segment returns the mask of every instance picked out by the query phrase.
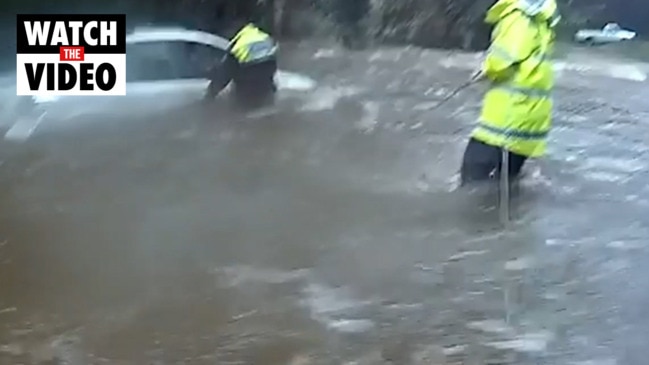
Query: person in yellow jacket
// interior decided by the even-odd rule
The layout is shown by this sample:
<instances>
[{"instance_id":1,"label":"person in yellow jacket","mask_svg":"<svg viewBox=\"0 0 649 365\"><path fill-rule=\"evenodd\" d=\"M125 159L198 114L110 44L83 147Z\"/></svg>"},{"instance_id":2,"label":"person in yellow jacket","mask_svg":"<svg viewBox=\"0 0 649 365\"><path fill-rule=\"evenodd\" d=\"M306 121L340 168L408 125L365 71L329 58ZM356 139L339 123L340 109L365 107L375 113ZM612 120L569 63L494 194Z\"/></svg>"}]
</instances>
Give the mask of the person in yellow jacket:
<instances>
[{"instance_id":1,"label":"person in yellow jacket","mask_svg":"<svg viewBox=\"0 0 649 365\"><path fill-rule=\"evenodd\" d=\"M553 103L551 96L554 84L554 74L550 57L554 46L555 28L560 20L556 0L499 0L487 11L486 22L494 26L490 45L480 71L473 77L477 80L488 79L490 87L484 98L479 123L472 133L464 154L461 170L462 185L474 182L490 180L499 177L504 155L509 157L509 176L513 179L518 177L524 164L528 158L540 157L545 153L548 133L550 132Z\"/></svg>"},{"instance_id":2,"label":"person in yellow jacket","mask_svg":"<svg viewBox=\"0 0 649 365\"><path fill-rule=\"evenodd\" d=\"M231 32L229 52L221 62L211 73L211 81L208 89L207 98L212 100L231 80L234 84L234 90L237 101L248 106L257 106L266 102L273 97L276 91L275 76L277 69L277 45L271 36L260 29L252 23L238 22Z\"/></svg>"}]
</instances>

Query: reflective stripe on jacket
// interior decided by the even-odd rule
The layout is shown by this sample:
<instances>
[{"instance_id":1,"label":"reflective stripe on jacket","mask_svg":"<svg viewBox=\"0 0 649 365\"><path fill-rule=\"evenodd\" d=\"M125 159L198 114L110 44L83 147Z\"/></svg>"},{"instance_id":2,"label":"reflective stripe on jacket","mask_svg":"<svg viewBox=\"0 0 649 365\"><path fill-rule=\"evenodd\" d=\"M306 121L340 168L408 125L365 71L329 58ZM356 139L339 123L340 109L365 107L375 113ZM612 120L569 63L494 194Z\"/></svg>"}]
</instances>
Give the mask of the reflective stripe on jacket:
<instances>
[{"instance_id":1,"label":"reflective stripe on jacket","mask_svg":"<svg viewBox=\"0 0 649 365\"><path fill-rule=\"evenodd\" d=\"M248 24L239 31L232 39L230 43L230 53L236 58L238 62L244 64L261 62L269 59L275 57L276 51L276 44L270 36L251 24Z\"/></svg>"},{"instance_id":2,"label":"reflective stripe on jacket","mask_svg":"<svg viewBox=\"0 0 649 365\"><path fill-rule=\"evenodd\" d=\"M471 136L487 144L503 148L511 152L530 157L539 157L545 153L548 135L551 127L551 117L553 106L551 94L554 84L554 73L550 59L555 37L554 27L558 16L555 0L500 0L488 11L486 21L495 25L492 37L492 42L483 65L483 70L491 82L491 88L485 95L479 124Z\"/></svg>"}]
</instances>

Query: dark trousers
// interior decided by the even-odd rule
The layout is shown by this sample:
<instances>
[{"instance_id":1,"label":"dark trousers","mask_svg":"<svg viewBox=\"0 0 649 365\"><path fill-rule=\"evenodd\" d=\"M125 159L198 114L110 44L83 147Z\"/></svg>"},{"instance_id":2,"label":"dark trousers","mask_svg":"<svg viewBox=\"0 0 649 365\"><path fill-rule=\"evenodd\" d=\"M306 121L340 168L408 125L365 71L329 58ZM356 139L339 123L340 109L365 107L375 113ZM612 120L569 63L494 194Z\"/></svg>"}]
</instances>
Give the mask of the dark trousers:
<instances>
[{"instance_id":1,"label":"dark trousers","mask_svg":"<svg viewBox=\"0 0 649 365\"><path fill-rule=\"evenodd\" d=\"M366 40L365 35L366 29L362 24L364 19L370 11L371 5L369 0L336 0L331 4L333 5L332 14L334 19L337 24L339 31L339 37L346 48L362 48Z\"/></svg>"},{"instance_id":2,"label":"dark trousers","mask_svg":"<svg viewBox=\"0 0 649 365\"><path fill-rule=\"evenodd\" d=\"M468 184L480 182L485 182L499 179L501 174L503 154L501 148L487 144L471 137L468 143L463 158L461 172L461 183L463 186ZM528 157L516 153L508 152L509 160L509 173L510 181L519 177L523 166Z\"/></svg>"},{"instance_id":3,"label":"dark trousers","mask_svg":"<svg viewBox=\"0 0 649 365\"><path fill-rule=\"evenodd\" d=\"M277 63L276 59L272 59L262 62L251 64L241 64L232 57L228 57L212 76L212 79L208 88L207 98L212 99L231 81L233 81L235 96L237 103L251 106L270 101L273 97L276 91L276 87L274 78L277 70Z\"/></svg>"},{"instance_id":4,"label":"dark trousers","mask_svg":"<svg viewBox=\"0 0 649 365\"><path fill-rule=\"evenodd\" d=\"M267 61L246 65L238 64L233 73L233 79L236 95L243 101L250 101L252 102L272 97L276 91L276 87L274 78L277 70L277 61L273 59Z\"/></svg>"}]
</instances>

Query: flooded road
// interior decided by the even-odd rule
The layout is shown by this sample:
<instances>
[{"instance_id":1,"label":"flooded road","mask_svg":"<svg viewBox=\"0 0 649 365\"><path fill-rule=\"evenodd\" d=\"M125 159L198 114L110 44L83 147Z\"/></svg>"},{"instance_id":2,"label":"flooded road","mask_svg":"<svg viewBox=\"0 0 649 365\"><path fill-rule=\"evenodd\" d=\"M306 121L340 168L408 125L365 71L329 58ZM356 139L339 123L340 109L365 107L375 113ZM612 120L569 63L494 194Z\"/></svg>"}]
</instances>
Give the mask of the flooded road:
<instances>
[{"instance_id":1,"label":"flooded road","mask_svg":"<svg viewBox=\"0 0 649 365\"><path fill-rule=\"evenodd\" d=\"M647 82L566 67L557 90L556 124L548 157L531 165L511 209L515 219L506 230L500 226L493 193L453 191L464 143L479 110L481 91L477 86L434 111L435 102L467 78L475 56L413 49L390 49L345 54L296 45L284 66L315 78L317 89L281 99L275 110L244 115L227 110L221 102L207 110L196 108L153 120L97 119L63 132L53 127L57 121L44 122L26 143L0 143L4 158L0 170L0 364L292 364L608 364L644 365L649 329L645 314L649 291L644 281L649 239L646 128L649 112Z\"/></svg>"}]
</instances>

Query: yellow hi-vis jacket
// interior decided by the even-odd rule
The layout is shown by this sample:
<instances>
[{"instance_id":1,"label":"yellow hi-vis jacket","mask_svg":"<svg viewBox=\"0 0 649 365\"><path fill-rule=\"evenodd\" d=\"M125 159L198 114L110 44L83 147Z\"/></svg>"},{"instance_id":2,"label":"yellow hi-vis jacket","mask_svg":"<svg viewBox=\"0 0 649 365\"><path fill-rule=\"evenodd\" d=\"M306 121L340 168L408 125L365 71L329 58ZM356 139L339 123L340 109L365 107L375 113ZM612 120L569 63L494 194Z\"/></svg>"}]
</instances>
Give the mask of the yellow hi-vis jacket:
<instances>
[{"instance_id":1,"label":"yellow hi-vis jacket","mask_svg":"<svg viewBox=\"0 0 649 365\"><path fill-rule=\"evenodd\" d=\"M271 37L266 33L262 31L252 24L247 24L230 40L230 51L240 64L248 64L262 62L275 57L277 48L275 43Z\"/></svg>"},{"instance_id":2,"label":"yellow hi-vis jacket","mask_svg":"<svg viewBox=\"0 0 649 365\"><path fill-rule=\"evenodd\" d=\"M529 157L539 157L545 153L548 135L551 127L551 117L553 106L551 95L554 84L554 73L550 58L554 46L555 28L560 19L555 0L500 0L487 11L486 22L494 25L491 44L482 67L486 76L491 82L491 86L484 98L479 124L473 132L472 137L487 144L503 148L511 152Z\"/></svg>"}]
</instances>

